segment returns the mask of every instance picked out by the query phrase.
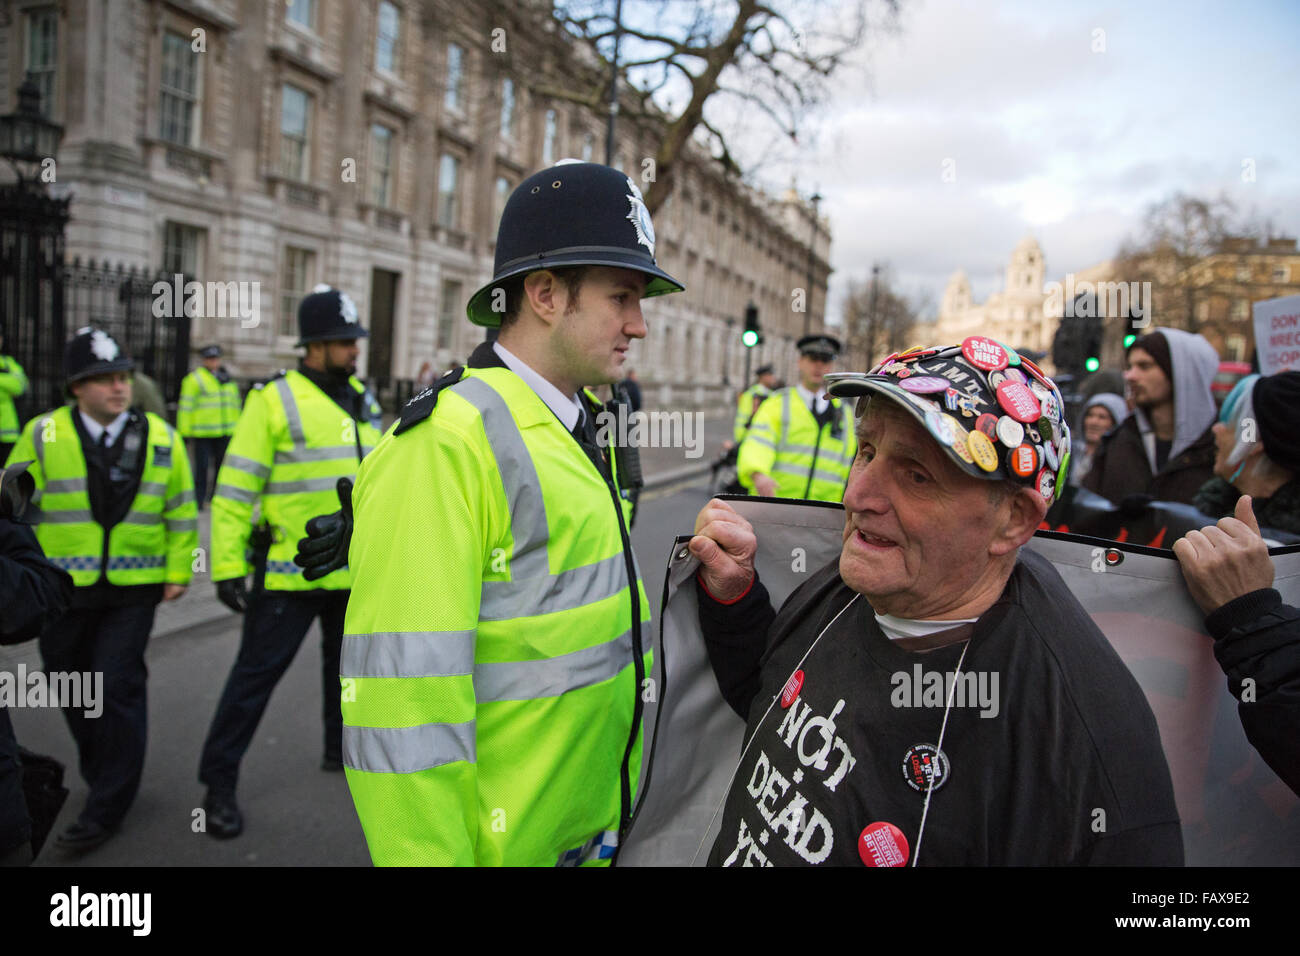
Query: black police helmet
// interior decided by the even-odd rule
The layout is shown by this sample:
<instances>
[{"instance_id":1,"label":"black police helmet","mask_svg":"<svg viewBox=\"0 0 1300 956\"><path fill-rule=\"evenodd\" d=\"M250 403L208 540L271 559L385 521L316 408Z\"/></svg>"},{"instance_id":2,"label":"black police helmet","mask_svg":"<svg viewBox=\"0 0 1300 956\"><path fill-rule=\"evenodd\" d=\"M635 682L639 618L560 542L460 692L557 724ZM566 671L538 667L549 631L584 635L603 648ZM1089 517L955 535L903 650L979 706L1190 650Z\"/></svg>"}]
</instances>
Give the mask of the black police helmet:
<instances>
[{"instance_id":1,"label":"black police helmet","mask_svg":"<svg viewBox=\"0 0 1300 956\"><path fill-rule=\"evenodd\" d=\"M134 370L134 362L124 353L116 340L103 330L83 326L65 346L64 357L64 368L67 385L89 377L116 372L128 372Z\"/></svg>"},{"instance_id":2,"label":"black police helmet","mask_svg":"<svg viewBox=\"0 0 1300 956\"><path fill-rule=\"evenodd\" d=\"M303 346L310 342L334 340L351 340L368 337L369 333L358 322L356 305L346 293L325 284L316 286L299 304L298 317L300 336L297 346Z\"/></svg>"},{"instance_id":3,"label":"black police helmet","mask_svg":"<svg viewBox=\"0 0 1300 956\"><path fill-rule=\"evenodd\" d=\"M494 290L502 280L542 269L584 265L597 265L635 270L648 275L645 297L683 291L685 287L658 267L654 258L655 236L651 219L637 184L624 173L602 164L565 160L526 179L512 193L505 206L498 232L493 280L473 294L467 306L467 317L478 326L500 326L505 294L494 297Z\"/></svg>"}]
</instances>

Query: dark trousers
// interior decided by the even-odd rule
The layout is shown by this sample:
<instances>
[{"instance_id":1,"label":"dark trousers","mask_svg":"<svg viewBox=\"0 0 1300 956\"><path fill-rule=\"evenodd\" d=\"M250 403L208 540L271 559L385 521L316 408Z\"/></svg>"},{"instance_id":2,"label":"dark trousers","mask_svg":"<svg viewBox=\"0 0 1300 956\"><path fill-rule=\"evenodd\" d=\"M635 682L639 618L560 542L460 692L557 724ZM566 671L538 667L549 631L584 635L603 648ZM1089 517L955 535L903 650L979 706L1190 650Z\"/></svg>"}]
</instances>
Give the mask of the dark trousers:
<instances>
[{"instance_id":1,"label":"dark trousers","mask_svg":"<svg viewBox=\"0 0 1300 956\"><path fill-rule=\"evenodd\" d=\"M229 441L229 436L218 438L194 438L194 464L193 475L196 499L200 505L209 500L208 489L208 475L209 465L212 469L212 487L215 492L216 479Z\"/></svg>"},{"instance_id":2,"label":"dark trousers","mask_svg":"<svg viewBox=\"0 0 1300 956\"><path fill-rule=\"evenodd\" d=\"M109 828L119 825L137 794L143 770L147 735L146 663L143 656L153 624L156 604L148 603L72 610L42 635L38 643L46 672L103 673L102 713L95 717L85 716L85 707L61 707L78 748L80 771L91 791L79 819ZM83 677L83 698L89 693Z\"/></svg>"},{"instance_id":3,"label":"dark trousers","mask_svg":"<svg viewBox=\"0 0 1300 956\"><path fill-rule=\"evenodd\" d=\"M319 617L322 631L322 676L324 739L323 753L327 759L341 760L342 718L341 714L340 657L348 590L271 591L257 591L245 616L240 648L208 733L201 758L199 780L214 792L233 796L236 788L240 761L247 750L276 685L291 664L314 618Z\"/></svg>"}]
</instances>

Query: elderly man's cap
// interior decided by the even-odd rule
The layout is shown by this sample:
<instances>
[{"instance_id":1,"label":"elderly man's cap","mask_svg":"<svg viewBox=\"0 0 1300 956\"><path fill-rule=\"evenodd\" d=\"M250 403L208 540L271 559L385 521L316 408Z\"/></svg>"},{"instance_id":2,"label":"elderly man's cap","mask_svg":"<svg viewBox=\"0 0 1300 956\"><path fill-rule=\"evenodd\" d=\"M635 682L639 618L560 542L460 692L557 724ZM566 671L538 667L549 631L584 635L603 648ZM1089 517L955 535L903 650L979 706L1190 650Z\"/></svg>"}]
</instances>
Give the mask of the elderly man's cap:
<instances>
[{"instance_id":1,"label":"elderly man's cap","mask_svg":"<svg viewBox=\"0 0 1300 956\"><path fill-rule=\"evenodd\" d=\"M832 360L838 358L842 350L842 346L839 340L832 336L823 333L803 336L796 344L801 355Z\"/></svg>"},{"instance_id":2,"label":"elderly man's cap","mask_svg":"<svg viewBox=\"0 0 1300 956\"><path fill-rule=\"evenodd\" d=\"M618 170L601 164L566 159L525 179L509 196L498 228L493 280L474 293L467 306L468 319L479 326L498 327L503 317L502 296L494 294L502 281L542 269L588 265L630 269L647 275L644 297L683 291L684 285L658 267L654 256L656 239L651 217L636 181Z\"/></svg>"},{"instance_id":3,"label":"elderly man's cap","mask_svg":"<svg viewBox=\"0 0 1300 956\"><path fill-rule=\"evenodd\" d=\"M219 345L214 344L201 349L199 354L201 358L218 358L222 356L223 352Z\"/></svg>"},{"instance_id":4,"label":"elderly man's cap","mask_svg":"<svg viewBox=\"0 0 1300 956\"><path fill-rule=\"evenodd\" d=\"M878 394L892 399L931 434L957 466L968 475L989 480L1009 480L1035 488L1050 504L1059 493L1069 472L1070 434L1064 419L1064 403L1058 387L1031 361L991 337L970 336L958 346L915 348L891 355L867 373L833 373L825 377L828 394L843 398Z\"/></svg>"},{"instance_id":5,"label":"elderly man's cap","mask_svg":"<svg viewBox=\"0 0 1300 956\"><path fill-rule=\"evenodd\" d=\"M354 302L347 294L326 284L320 284L313 288L312 292L301 300L298 310L299 340L295 345L302 346L313 341L351 340L368 337L369 332L359 325L357 309Z\"/></svg>"},{"instance_id":6,"label":"elderly man's cap","mask_svg":"<svg viewBox=\"0 0 1300 956\"><path fill-rule=\"evenodd\" d=\"M134 363L125 353L114 338L103 330L84 326L65 346L64 359L65 378L68 384L90 377L108 373L133 371Z\"/></svg>"}]
</instances>

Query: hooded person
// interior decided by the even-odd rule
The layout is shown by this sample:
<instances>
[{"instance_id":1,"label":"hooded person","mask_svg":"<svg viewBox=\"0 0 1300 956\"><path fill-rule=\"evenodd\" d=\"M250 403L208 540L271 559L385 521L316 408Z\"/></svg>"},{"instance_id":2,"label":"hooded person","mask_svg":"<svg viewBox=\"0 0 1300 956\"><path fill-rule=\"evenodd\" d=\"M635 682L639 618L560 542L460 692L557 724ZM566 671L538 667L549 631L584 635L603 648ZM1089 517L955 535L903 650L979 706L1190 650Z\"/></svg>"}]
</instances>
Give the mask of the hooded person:
<instances>
[{"instance_id":1,"label":"hooded person","mask_svg":"<svg viewBox=\"0 0 1300 956\"><path fill-rule=\"evenodd\" d=\"M1069 484L1079 486L1090 469L1096 452L1106 435L1113 431L1129 414L1128 406L1121 395L1110 392L1101 392L1091 397L1083 406L1072 447L1072 459Z\"/></svg>"},{"instance_id":2,"label":"hooded person","mask_svg":"<svg viewBox=\"0 0 1300 956\"><path fill-rule=\"evenodd\" d=\"M1214 475L1196 494L1192 503L1201 511L1217 519L1233 515L1239 498L1244 494L1251 495L1254 514L1259 526L1300 534L1300 438L1295 429L1300 408L1300 371L1286 371L1271 376L1251 375L1241 379L1226 398L1212 430L1215 442Z\"/></svg>"},{"instance_id":3,"label":"hooded person","mask_svg":"<svg viewBox=\"0 0 1300 956\"><path fill-rule=\"evenodd\" d=\"M1132 495L1145 495L1161 500L1188 504L1213 473L1214 439L1210 429L1217 415L1210 387L1219 363L1217 352L1203 336L1174 329L1158 328L1139 339L1129 349L1124 379L1135 410L1100 446L1082 486L1118 504Z\"/></svg>"}]
</instances>

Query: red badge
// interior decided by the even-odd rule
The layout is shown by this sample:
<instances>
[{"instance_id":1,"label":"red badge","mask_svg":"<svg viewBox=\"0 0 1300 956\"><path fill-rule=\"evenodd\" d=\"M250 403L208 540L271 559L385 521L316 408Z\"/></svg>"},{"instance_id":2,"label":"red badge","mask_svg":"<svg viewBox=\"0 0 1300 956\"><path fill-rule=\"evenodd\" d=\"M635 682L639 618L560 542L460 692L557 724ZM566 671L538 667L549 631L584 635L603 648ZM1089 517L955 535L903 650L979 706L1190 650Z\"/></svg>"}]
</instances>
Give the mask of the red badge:
<instances>
[{"instance_id":1,"label":"red badge","mask_svg":"<svg viewBox=\"0 0 1300 956\"><path fill-rule=\"evenodd\" d=\"M1053 501L1056 483L1056 475L1051 469L1044 467L1038 474L1036 482L1038 492L1049 504Z\"/></svg>"},{"instance_id":2,"label":"red badge","mask_svg":"<svg viewBox=\"0 0 1300 956\"><path fill-rule=\"evenodd\" d=\"M783 709L788 709L798 696L804 681L805 676L803 670L797 670L791 676L784 686L781 697L781 705Z\"/></svg>"},{"instance_id":3,"label":"red badge","mask_svg":"<svg viewBox=\"0 0 1300 956\"><path fill-rule=\"evenodd\" d=\"M994 371L1005 369L1008 365L1008 356L1005 348L997 342L984 336L970 336L965 339L961 346L962 353L971 364L985 371Z\"/></svg>"},{"instance_id":4,"label":"red badge","mask_svg":"<svg viewBox=\"0 0 1300 956\"><path fill-rule=\"evenodd\" d=\"M1022 444L1008 451L1007 461L1009 469L1015 474L1023 478L1028 478L1033 476L1038 466L1038 455L1033 446L1026 444Z\"/></svg>"},{"instance_id":5,"label":"red badge","mask_svg":"<svg viewBox=\"0 0 1300 956\"><path fill-rule=\"evenodd\" d=\"M865 865L872 867L898 867L906 865L910 851L907 839L899 828L888 822L881 821L870 824L861 833L858 842L859 855Z\"/></svg>"},{"instance_id":6,"label":"red badge","mask_svg":"<svg viewBox=\"0 0 1300 956\"><path fill-rule=\"evenodd\" d=\"M993 441L997 441L997 416L989 413L984 413L977 418L975 424L975 429L980 432Z\"/></svg>"},{"instance_id":7,"label":"red badge","mask_svg":"<svg viewBox=\"0 0 1300 956\"><path fill-rule=\"evenodd\" d=\"M1011 418L1023 423L1035 422L1043 416L1038 399L1026 385L1006 380L997 389L998 402Z\"/></svg>"}]
</instances>

